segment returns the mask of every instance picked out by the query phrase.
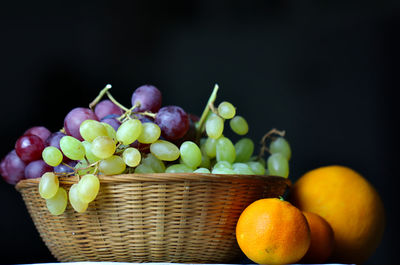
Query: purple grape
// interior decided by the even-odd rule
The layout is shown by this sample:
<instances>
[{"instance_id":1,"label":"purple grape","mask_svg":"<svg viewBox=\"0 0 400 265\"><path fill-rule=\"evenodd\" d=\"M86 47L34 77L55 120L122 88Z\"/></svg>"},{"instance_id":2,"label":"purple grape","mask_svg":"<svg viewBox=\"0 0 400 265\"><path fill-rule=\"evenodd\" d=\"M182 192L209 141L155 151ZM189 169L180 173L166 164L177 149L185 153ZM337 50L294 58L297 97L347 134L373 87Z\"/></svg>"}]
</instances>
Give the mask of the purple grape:
<instances>
[{"instance_id":1,"label":"purple grape","mask_svg":"<svg viewBox=\"0 0 400 265\"><path fill-rule=\"evenodd\" d=\"M137 88L132 95L132 100L131 98L132 106L133 106L138 103L141 105L137 107L133 110L136 112L140 112L149 111L155 113L160 109L162 100L161 92L154 86L150 85L144 85Z\"/></svg>"},{"instance_id":2,"label":"purple grape","mask_svg":"<svg viewBox=\"0 0 400 265\"><path fill-rule=\"evenodd\" d=\"M101 118L101 122L107 123L107 124L111 125L114 129L115 130L117 131L119 127L121 124L121 123L117 118L120 116L118 115L113 114L105 116L102 120Z\"/></svg>"},{"instance_id":3,"label":"purple grape","mask_svg":"<svg viewBox=\"0 0 400 265\"><path fill-rule=\"evenodd\" d=\"M44 173L53 171L53 167L52 167L48 165L42 160L37 160L29 163L25 168L25 178L29 179L33 178L37 178L41 177Z\"/></svg>"},{"instance_id":4,"label":"purple grape","mask_svg":"<svg viewBox=\"0 0 400 265\"><path fill-rule=\"evenodd\" d=\"M55 167L54 168L54 172L57 173L70 173L74 171L74 170L64 164L61 164ZM75 161L69 161L67 164L72 167L76 167L74 166L78 163Z\"/></svg>"},{"instance_id":5,"label":"purple grape","mask_svg":"<svg viewBox=\"0 0 400 265\"><path fill-rule=\"evenodd\" d=\"M189 120L188 116L185 111L181 108L177 106L165 106L159 110L157 114L155 119L155 123L160 127L162 136L166 139L171 141L179 139L185 135L189 128Z\"/></svg>"},{"instance_id":6,"label":"purple grape","mask_svg":"<svg viewBox=\"0 0 400 265\"><path fill-rule=\"evenodd\" d=\"M72 136L81 141L83 141L83 138L81 137L79 129L82 122L89 119L94 120L99 120L98 118L93 111L87 108L77 107L70 111L67 115L64 120L64 128L67 134L68 135Z\"/></svg>"},{"instance_id":7,"label":"purple grape","mask_svg":"<svg viewBox=\"0 0 400 265\"><path fill-rule=\"evenodd\" d=\"M36 126L27 130L23 135L35 135L41 138L43 142L46 142L46 140L51 134L51 133L46 127L40 126Z\"/></svg>"},{"instance_id":8,"label":"purple grape","mask_svg":"<svg viewBox=\"0 0 400 265\"><path fill-rule=\"evenodd\" d=\"M106 100L108 99L100 101L97 105L96 105L94 110L96 115L99 119L103 119L106 116L111 114L115 114L119 116L123 114L123 110L122 110L110 100Z\"/></svg>"},{"instance_id":9,"label":"purple grape","mask_svg":"<svg viewBox=\"0 0 400 265\"><path fill-rule=\"evenodd\" d=\"M25 178L24 175L24 171L26 167L26 163L21 160L14 149L12 151L8 153L1 163L2 173L2 175L5 181L10 184L14 185L20 181L20 180Z\"/></svg>"},{"instance_id":10,"label":"purple grape","mask_svg":"<svg viewBox=\"0 0 400 265\"><path fill-rule=\"evenodd\" d=\"M41 138L35 135L22 135L17 141L15 145L15 150L17 154L24 162L28 163L35 160L41 159L42 156L42 152L45 147L45 145Z\"/></svg>"},{"instance_id":11,"label":"purple grape","mask_svg":"<svg viewBox=\"0 0 400 265\"><path fill-rule=\"evenodd\" d=\"M5 157L1 160L0 165L0 175L3 176L8 176L8 173L5 167L6 167L6 157Z\"/></svg>"},{"instance_id":12,"label":"purple grape","mask_svg":"<svg viewBox=\"0 0 400 265\"><path fill-rule=\"evenodd\" d=\"M60 149L60 141L62 137L66 136L67 135L61 132L54 132L46 139L46 143L48 146L52 146L57 148Z\"/></svg>"}]
</instances>

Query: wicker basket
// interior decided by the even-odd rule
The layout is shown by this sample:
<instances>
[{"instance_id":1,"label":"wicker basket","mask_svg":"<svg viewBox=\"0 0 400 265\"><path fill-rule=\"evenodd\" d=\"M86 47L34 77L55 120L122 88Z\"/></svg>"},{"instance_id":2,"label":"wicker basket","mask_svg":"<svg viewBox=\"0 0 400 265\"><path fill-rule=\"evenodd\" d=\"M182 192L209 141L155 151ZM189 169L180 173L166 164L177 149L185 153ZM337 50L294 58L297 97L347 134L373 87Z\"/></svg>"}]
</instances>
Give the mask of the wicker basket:
<instances>
[{"instance_id":1,"label":"wicker basket","mask_svg":"<svg viewBox=\"0 0 400 265\"><path fill-rule=\"evenodd\" d=\"M43 240L54 256L61 262L80 261L154 262L209 263L225 263L233 261L242 255L235 238L235 228L237 220L244 208L257 199L282 195L290 184L289 180L278 177L266 176L220 175L186 173L163 174L130 174L100 177L101 187L98 196L85 213L76 213L69 204L65 213L58 216L52 216L46 208L45 200L41 198L38 192L39 179L22 180L15 186L21 193L30 214ZM60 180L61 185L68 191L71 185L76 182L75 178L65 178Z\"/></svg>"}]
</instances>

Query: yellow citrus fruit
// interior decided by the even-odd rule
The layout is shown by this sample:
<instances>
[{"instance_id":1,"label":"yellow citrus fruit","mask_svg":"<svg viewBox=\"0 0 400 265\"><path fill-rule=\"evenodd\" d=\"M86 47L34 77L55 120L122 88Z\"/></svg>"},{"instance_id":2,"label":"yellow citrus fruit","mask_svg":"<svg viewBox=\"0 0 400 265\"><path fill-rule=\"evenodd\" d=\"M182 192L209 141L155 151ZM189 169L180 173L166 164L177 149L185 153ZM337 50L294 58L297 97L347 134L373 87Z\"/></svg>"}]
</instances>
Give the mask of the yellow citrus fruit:
<instances>
[{"instance_id":1,"label":"yellow citrus fruit","mask_svg":"<svg viewBox=\"0 0 400 265\"><path fill-rule=\"evenodd\" d=\"M257 200L251 204L243 211L238 220L236 228L236 235L239 246L245 255L254 262L261 264L283 264L294 263L298 261L304 256L308 249L310 244L310 232L307 221L301 211L286 201L275 198Z\"/></svg>"},{"instance_id":2,"label":"yellow citrus fruit","mask_svg":"<svg viewBox=\"0 0 400 265\"><path fill-rule=\"evenodd\" d=\"M303 213L307 220L308 224L310 228L311 236L311 243L309 248L305 256L301 259L301 263L325 263L331 255L333 250L334 244L334 233L332 228L328 222L323 218L315 213L307 212L303 212Z\"/></svg>"},{"instance_id":3,"label":"yellow citrus fruit","mask_svg":"<svg viewBox=\"0 0 400 265\"><path fill-rule=\"evenodd\" d=\"M362 263L367 260L379 244L384 230L385 222L385 216L383 204L378 193L370 183L357 172L347 167L341 166L326 166L309 171L304 175L293 185L289 199L294 205L303 211L313 212L324 218L333 227L335 242L334 250L331 259L333 262L350 263Z\"/></svg>"}]
</instances>

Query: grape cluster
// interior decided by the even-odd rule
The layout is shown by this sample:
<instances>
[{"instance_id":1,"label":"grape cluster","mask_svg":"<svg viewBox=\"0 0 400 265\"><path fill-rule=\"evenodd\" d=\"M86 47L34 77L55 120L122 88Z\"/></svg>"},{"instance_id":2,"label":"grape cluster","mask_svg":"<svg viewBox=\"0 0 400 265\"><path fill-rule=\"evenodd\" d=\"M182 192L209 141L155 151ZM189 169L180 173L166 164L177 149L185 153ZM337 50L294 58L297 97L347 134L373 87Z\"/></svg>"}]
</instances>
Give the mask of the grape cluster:
<instances>
[{"instance_id":1,"label":"grape cluster","mask_svg":"<svg viewBox=\"0 0 400 265\"><path fill-rule=\"evenodd\" d=\"M56 216L64 212L69 201L76 212L85 212L89 203L96 198L100 188L99 175L114 175L128 173L198 173L264 175L273 175L287 178L289 174L289 160L291 156L291 149L282 132L273 129L263 137L259 156L253 155L255 146L253 141L245 135L249 132L249 126L245 118L236 114L236 109L230 102L224 101L215 107L215 103L218 86L216 85L204 110L201 117L185 112L180 106L162 106L162 93L153 85L144 85L139 87L132 93L132 107L127 108L114 99L108 89L112 87L108 84L90 104L89 108L83 107L74 108L65 116L63 129L53 133L41 125L28 130L16 141L15 148L1 162L1 174L8 183L15 184L23 178L40 178L39 195L46 200L47 209ZM59 176L74 176L77 180L67 192L59 183ZM228 119L231 130L241 138L235 144L224 135L225 123ZM269 152L268 160L263 159L265 151Z\"/></svg>"}]
</instances>

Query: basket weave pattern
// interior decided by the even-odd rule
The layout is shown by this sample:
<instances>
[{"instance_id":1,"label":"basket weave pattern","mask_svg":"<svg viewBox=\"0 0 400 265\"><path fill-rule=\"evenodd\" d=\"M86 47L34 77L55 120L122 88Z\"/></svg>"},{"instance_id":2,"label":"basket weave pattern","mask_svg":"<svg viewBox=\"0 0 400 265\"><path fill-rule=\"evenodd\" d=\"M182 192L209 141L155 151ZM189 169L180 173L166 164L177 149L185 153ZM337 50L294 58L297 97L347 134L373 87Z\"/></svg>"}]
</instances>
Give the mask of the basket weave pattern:
<instances>
[{"instance_id":1,"label":"basket weave pattern","mask_svg":"<svg viewBox=\"0 0 400 265\"><path fill-rule=\"evenodd\" d=\"M98 196L85 213L76 213L69 204L63 215L54 216L49 213L46 207L45 200L41 198L38 192L39 179L23 180L16 187L21 193L30 214L43 240L54 256L61 262L80 261L154 262L209 263L217 262L222 263L233 261L242 254L237 245L235 235L236 222L244 208L257 199L268 197L276 197L283 194L290 182L285 179L277 177L243 176L183 173L163 174L129 174L114 176L100 176L101 186ZM75 178L60 179L60 184L68 191L71 185L76 182Z\"/></svg>"}]
</instances>

